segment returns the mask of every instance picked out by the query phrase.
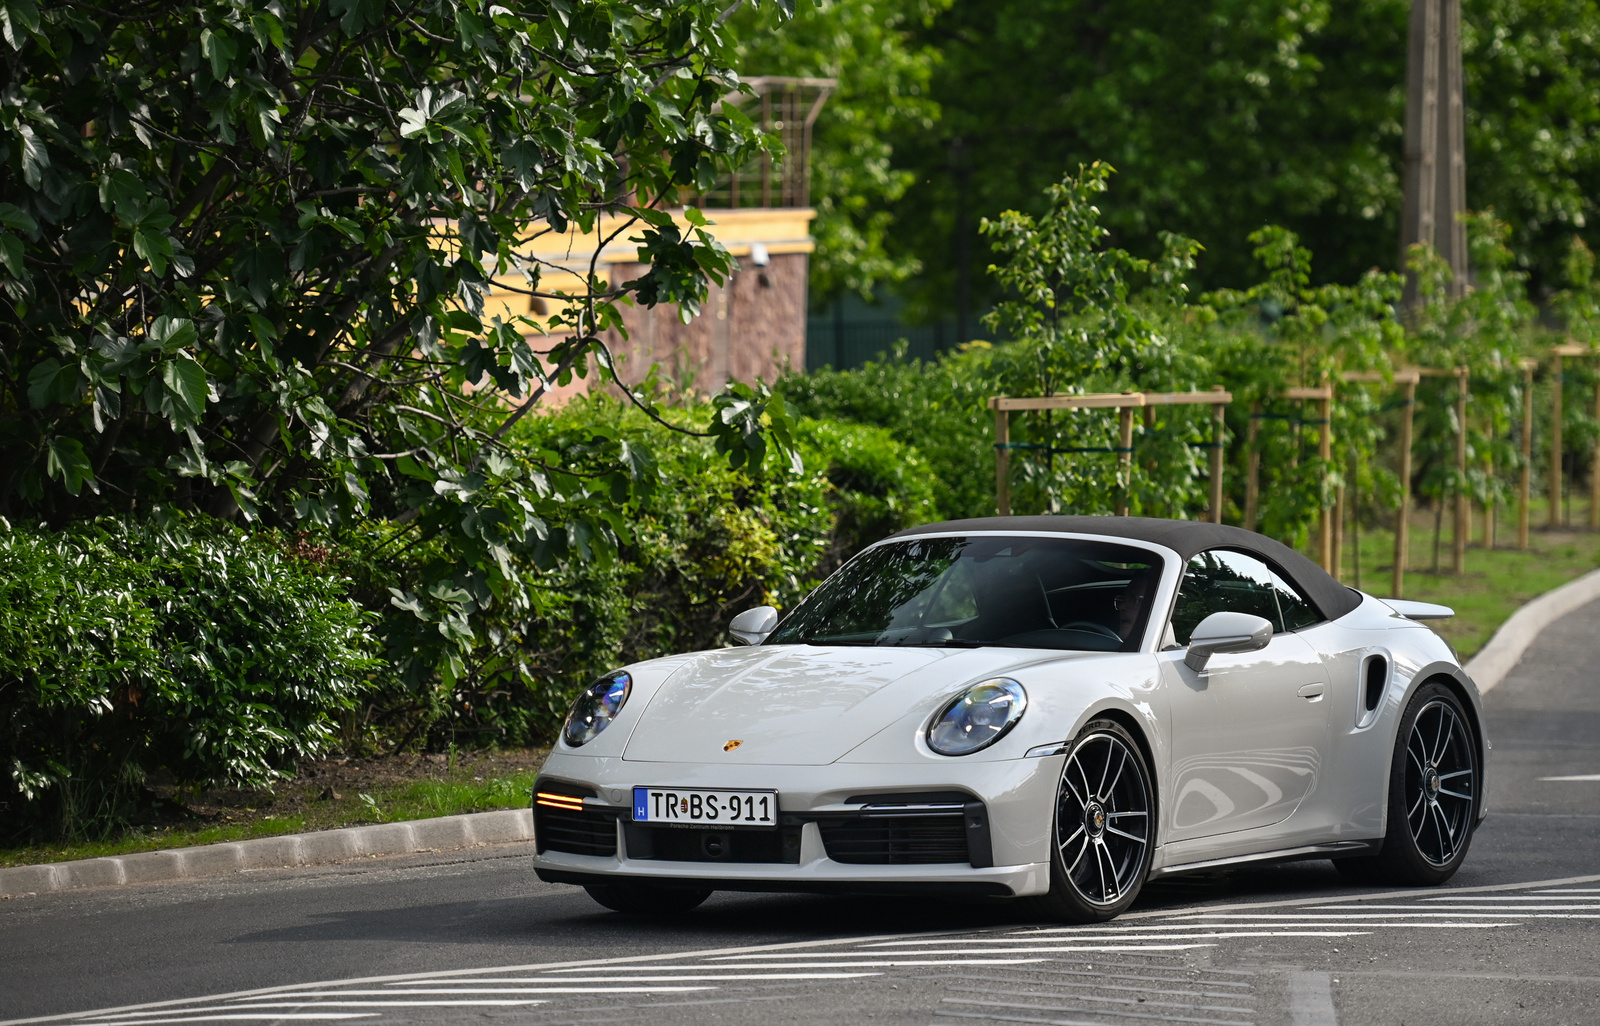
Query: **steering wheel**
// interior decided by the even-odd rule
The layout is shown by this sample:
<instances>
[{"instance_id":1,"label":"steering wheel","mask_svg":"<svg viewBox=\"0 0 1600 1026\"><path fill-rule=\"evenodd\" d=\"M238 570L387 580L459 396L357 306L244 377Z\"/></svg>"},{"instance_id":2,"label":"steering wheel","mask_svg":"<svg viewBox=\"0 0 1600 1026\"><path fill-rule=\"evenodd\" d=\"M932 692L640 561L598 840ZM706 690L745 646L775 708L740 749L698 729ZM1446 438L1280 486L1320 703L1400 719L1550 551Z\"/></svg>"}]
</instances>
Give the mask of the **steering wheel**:
<instances>
[{"instance_id":1,"label":"steering wheel","mask_svg":"<svg viewBox=\"0 0 1600 1026\"><path fill-rule=\"evenodd\" d=\"M1064 625L1059 629L1076 630L1096 634L1121 642L1123 639L1116 632L1105 626L1096 622L1079 620Z\"/></svg>"}]
</instances>

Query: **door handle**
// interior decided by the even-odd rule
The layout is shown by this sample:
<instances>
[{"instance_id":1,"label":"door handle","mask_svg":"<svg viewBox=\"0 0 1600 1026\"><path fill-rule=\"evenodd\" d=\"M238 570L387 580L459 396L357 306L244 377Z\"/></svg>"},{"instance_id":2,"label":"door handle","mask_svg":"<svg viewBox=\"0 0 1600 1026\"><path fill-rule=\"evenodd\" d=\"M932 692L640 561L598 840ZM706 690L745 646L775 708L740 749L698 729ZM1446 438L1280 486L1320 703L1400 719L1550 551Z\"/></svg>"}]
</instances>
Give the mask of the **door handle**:
<instances>
[{"instance_id":1,"label":"door handle","mask_svg":"<svg viewBox=\"0 0 1600 1026\"><path fill-rule=\"evenodd\" d=\"M1305 685L1298 689L1297 694L1302 697L1313 703L1321 700L1324 695L1325 689L1325 683L1318 682Z\"/></svg>"}]
</instances>

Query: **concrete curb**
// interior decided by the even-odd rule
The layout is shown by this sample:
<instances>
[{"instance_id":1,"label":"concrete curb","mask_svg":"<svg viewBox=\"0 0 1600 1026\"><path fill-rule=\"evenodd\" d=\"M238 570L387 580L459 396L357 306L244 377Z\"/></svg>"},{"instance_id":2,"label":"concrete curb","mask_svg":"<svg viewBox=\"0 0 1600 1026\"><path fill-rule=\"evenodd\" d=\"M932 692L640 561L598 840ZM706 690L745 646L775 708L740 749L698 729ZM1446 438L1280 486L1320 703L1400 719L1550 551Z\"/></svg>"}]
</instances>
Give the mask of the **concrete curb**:
<instances>
[{"instance_id":1,"label":"concrete curb","mask_svg":"<svg viewBox=\"0 0 1600 1026\"><path fill-rule=\"evenodd\" d=\"M1465 670L1476 683L1480 692L1487 692L1499 684L1515 667L1542 630L1555 620L1600 597L1600 570L1595 570L1566 584L1547 592L1524 605L1505 621L1486 644L1465 666Z\"/></svg>"},{"instance_id":2,"label":"concrete curb","mask_svg":"<svg viewBox=\"0 0 1600 1026\"><path fill-rule=\"evenodd\" d=\"M213 877L245 871L333 863L377 855L398 855L530 840L534 834L531 809L485 812L387 824L379 824L101 858L0 869L0 898L92 887Z\"/></svg>"}]
</instances>

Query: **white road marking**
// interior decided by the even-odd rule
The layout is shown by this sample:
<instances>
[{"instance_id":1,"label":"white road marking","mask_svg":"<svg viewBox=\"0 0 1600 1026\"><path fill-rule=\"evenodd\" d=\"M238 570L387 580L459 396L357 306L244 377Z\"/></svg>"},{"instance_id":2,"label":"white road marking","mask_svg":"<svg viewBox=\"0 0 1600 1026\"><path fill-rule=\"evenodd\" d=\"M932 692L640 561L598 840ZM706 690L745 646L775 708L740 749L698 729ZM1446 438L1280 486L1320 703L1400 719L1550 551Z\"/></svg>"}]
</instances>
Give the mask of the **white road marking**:
<instances>
[{"instance_id":1,"label":"white road marking","mask_svg":"<svg viewBox=\"0 0 1600 1026\"><path fill-rule=\"evenodd\" d=\"M1131 928L1150 933L1098 934L1091 938L1097 942L1103 937L1109 940L1143 941L1226 936L1325 936L1332 937L1360 935L1361 931L1330 929L1342 925L1359 926L1362 931L1376 927L1393 928L1491 928L1516 925L1529 916L1505 915L1506 922L1441 922L1421 923L1399 922L1273 922L1270 917L1261 917L1267 920L1244 923L1187 922L1165 926L1152 926ZM1023 935L1017 936L983 937L984 944L1024 945L1059 940L1059 938ZM926 947L941 945L973 943L970 938L930 940L916 943ZM1237 931L1258 931L1270 926L1278 928L1271 933ZM911 945L893 945L902 949ZM1007 947L1007 951L1024 949ZM1201 930L1210 932L1179 932Z\"/></svg>"},{"instance_id":2,"label":"white road marking","mask_svg":"<svg viewBox=\"0 0 1600 1026\"><path fill-rule=\"evenodd\" d=\"M1378 919L1453 918L1476 920L1524 920L1531 914L1519 912L1510 912L1503 909L1492 913L1477 912L1433 911L1409 913L1390 912L1323 914L1318 913L1294 916L1295 921L1338 921ZM1226 926L1229 921L1274 921L1290 918L1281 913L1257 915L1237 914L1226 914L1215 916L1201 914L1181 917L1187 925L1209 925L1215 923Z\"/></svg>"},{"instance_id":3,"label":"white road marking","mask_svg":"<svg viewBox=\"0 0 1600 1026\"><path fill-rule=\"evenodd\" d=\"M634 987L592 986L573 987L553 985L507 991L493 991L503 993L607 993L672 992L714 989L701 986L668 986ZM439 994L462 993L462 991L441 990L395 991L337 990L319 990L315 991L297 991L276 995L282 997L318 997L375 996L389 997L408 994ZM493 999L475 999L467 1002L437 1002L442 1004L461 1003L481 1003L485 1004L502 1003L523 1003L516 1001L497 1001ZM237 1001L253 1001L257 999L244 998Z\"/></svg>"},{"instance_id":4,"label":"white road marking","mask_svg":"<svg viewBox=\"0 0 1600 1026\"><path fill-rule=\"evenodd\" d=\"M1205 944L1172 944L1166 945L1092 945L1054 946L1038 950L1089 953L1099 952L1124 953L1148 951L1153 952L1182 951L1186 949L1216 946ZM993 949L982 948L971 951L911 952L864 950L827 953L817 952L810 957L843 958L860 957L865 954L875 957L905 954L937 954L960 955L972 953L991 954ZM933 962L905 963L884 963L889 964L923 964L956 965L1006 964L1010 962L1038 962L1044 959L999 960L995 959L970 959ZM726 964L736 960L744 964L766 964L752 961L776 956L749 955L745 956L722 956L713 961ZM805 966L798 965L786 966L792 968L806 968L839 963L818 963ZM969 939L965 943L975 943ZM985 942L992 938L984 937Z\"/></svg>"},{"instance_id":5,"label":"white road marking","mask_svg":"<svg viewBox=\"0 0 1600 1026\"><path fill-rule=\"evenodd\" d=\"M503 999L462 1001L443 1000L421 1001L392 1001L366 1000L360 1001L338 1000L324 1000L313 1002L255 1002L233 1006L237 1008L301 1008L309 1006L318 1007L403 1007L510 1006L523 1007L548 1003L544 1000L534 999L519 1000ZM549 991L544 993L562 993L562 991Z\"/></svg>"},{"instance_id":6,"label":"white road marking","mask_svg":"<svg viewBox=\"0 0 1600 1026\"><path fill-rule=\"evenodd\" d=\"M1150 951L1182 951L1195 948L1212 947L1217 945L1201 943L1154 945L1055 945L1008 947L1003 950L1007 954L1043 954L1112 952L1116 953ZM875 956L909 956L933 954L948 955L979 955L997 953L993 946L975 948L931 951L919 950L870 951L857 953ZM1234 934L1193 934L1194 938L1212 939L1230 936L1302 936L1345 937L1365 935L1358 931L1305 933L1287 932L1257 932ZM983 938L981 943L988 944L997 938ZM839 953L838 957L850 957L849 953Z\"/></svg>"},{"instance_id":7,"label":"white road marking","mask_svg":"<svg viewBox=\"0 0 1600 1026\"><path fill-rule=\"evenodd\" d=\"M380 1013L340 1012L322 1013L227 1014L219 1014L182 1017L126 1019L115 1020L117 1026L155 1026L159 1024L167 1024L191 1022L205 1022L221 1020L339 1020L376 1016ZM84 1026L95 1026L103 1020L87 1020Z\"/></svg>"},{"instance_id":8,"label":"white road marking","mask_svg":"<svg viewBox=\"0 0 1600 1026\"><path fill-rule=\"evenodd\" d=\"M1154 1001L1134 997L1108 996L1062 991L1008 990L1006 996L1024 998L1032 997L1082 1001L1104 1004L1135 1006L1143 1008L1178 1008L1205 1011L1239 1012L1252 1013L1255 1007L1231 1005L1223 1006L1197 1005L1189 1002ZM949 991L959 993L983 992L979 988L965 987L949 987ZM952 999L952 1003L963 1002L967 999Z\"/></svg>"},{"instance_id":9,"label":"white road marking","mask_svg":"<svg viewBox=\"0 0 1600 1026\"><path fill-rule=\"evenodd\" d=\"M1144 986L1127 986L1100 982L1105 973L1080 970L1043 970L1047 974L1097 978L1089 981L1074 979L1060 981L1061 987L1088 986L1101 991L1114 991L1165 996L1193 996L1248 1001L1255 999L1249 992L1253 985L1246 983L1215 981L1188 978L1179 979L1133 976L1118 974L1117 979L1125 981L1136 980L1166 984L1181 983L1197 986L1226 986L1244 989L1229 991L1184 990L1165 990ZM1024 978L1015 976L989 976L978 974L967 974L960 978L962 982L997 982L1014 986ZM1054 981L1045 979L1028 979L1030 985L1046 985Z\"/></svg>"},{"instance_id":10,"label":"white road marking","mask_svg":"<svg viewBox=\"0 0 1600 1026\"><path fill-rule=\"evenodd\" d=\"M1600 774L1585 774L1581 775L1555 776L1542 777L1536 779L1542 782L1595 782L1600 781Z\"/></svg>"},{"instance_id":11,"label":"white road marking","mask_svg":"<svg viewBox=\"0 0 1600 1026\"><path fill-rule=\"evenodd\" d=\"M881 976L878 972L751 973L734 971L763 968L759 966L732 965L726 967L726 972L645 976L628 976L629 981L716 980L799 980L848 979ZM476 982L536 983L558 982L573 977L548 976ZM663 967L656 966L634 967L608 967L608 972L621 971L638 971L659 972ZM475 993L480 991L464 989L435 991L438 993ZM694 966L692 970L721 970L720 966ZM558 970L554 972L591 973L590 969ZM396 990L382 993L417 993L414 991Z\"/></svg>"},{"instance_id":12,"label":"white road marking","mask_svg":"<svg viewBox=\"0 0 1600 1026\"><path fill-rule=\"evenodd\" d=\"M1549 902L1553 899L1548 895L1508 895L1506 896L1484 896L1468 899L1477 902L1512 903L1534 903ZM1585 895L1562 896L1567 900L1577 902L1600 903L1600 895L1589 896ZM1461 900L1448 896L1432 896L1418 899L1425 902L1444 902Z\"/></svg>"},{"instance_id":13,"label":"white road marking","mask_svg":"<svg viewBox=\"0 0 1600 1026\"><path fill-rule=\"evenodd\" d=\"M773 968L797 969L810 968L860 967L954 966L975 965L1016 965L1041 963L1049 960L1040 958L1014 958L998 959L994 958L952 959L910 959L878 960L858 961L791 963L775 964ZM859 953L846 952L836 954L842 958L859 957Z\"/></svg>"},{"instance_id":14,"label":"white road marking","mask_svg":"<svg viewBox=\"0 0 1600 1026\"><path fill-rule=\"evenodd\" d=\"M1331 993L1331 978L1328 972L1294 972L1289 975L1289 1001L1290 1021L1293 1026L1337 1026L1337 1016Z\"/></svg>"},{"instance_id":15,"label":"white road marking","mask_svg":"<svg viewBox=\"0 0 1600 1026\"><path fill-rule=\"evenodd\" d=\"M1355 910L1363 908L1398 910L1424 911L1440 907L1420 904L1374 904L1372 905L1332 905L1324 907L1336 910ZM1553 905L1520 906L1519 910L1535 912L1595 910L1595 905L1573 905L1551 904ZM1455 909L1469 911L1486 911L1505 912L1508 906L1500 905L1476 905L1463 904L1451 906Z\"/></svg>"},{"instance_id":16,"label":"white road marking","mask_svg":"<svg viewBox=\"0 0 1600 1026\"><path fill-rule=\"evenodd\" d=\"M1252 1022L1171 1015L1156 1013L1143 1013L1110 1009L1050 1005L1020 1004L1008 1002L945 998L945 1003L1028 1011L1060 1012L1133 1018L1149 1020L1203 1024L1210 1026L1253 1026ZM959 1012L940 1009L935 1012L940 1015L1016 1022L1045 1023L1054 1026L1101 1026L1101 1024L1079 1020L1028 1018L980 1012Z\"/></svg>"}]
</instances>

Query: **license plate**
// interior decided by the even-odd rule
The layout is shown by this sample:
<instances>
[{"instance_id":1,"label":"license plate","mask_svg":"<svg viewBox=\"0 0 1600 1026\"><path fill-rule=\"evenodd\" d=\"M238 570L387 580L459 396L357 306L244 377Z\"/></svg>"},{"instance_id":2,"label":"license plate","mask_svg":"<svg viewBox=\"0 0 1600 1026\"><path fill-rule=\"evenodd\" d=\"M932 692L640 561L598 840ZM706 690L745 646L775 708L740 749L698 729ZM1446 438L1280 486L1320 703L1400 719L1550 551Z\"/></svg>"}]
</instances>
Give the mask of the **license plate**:
<instances>
[{"instance_id":1,"label":"license plate","mask_svg":"<svg viewBox=\"0 0 1600 1026\"><path fill-rule=\"evenodd\" d=\"M635 787L634 792L633 821L670 826L776 827L777 823L777 794L773 791L740 791Z\"/></svg>"}]
</instances>

